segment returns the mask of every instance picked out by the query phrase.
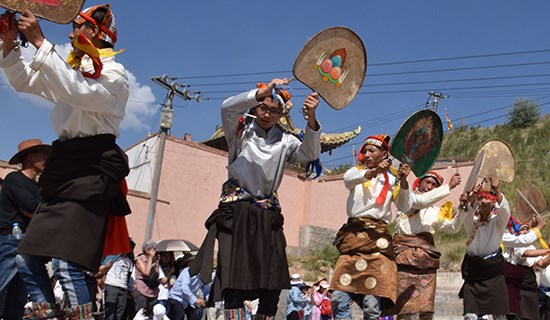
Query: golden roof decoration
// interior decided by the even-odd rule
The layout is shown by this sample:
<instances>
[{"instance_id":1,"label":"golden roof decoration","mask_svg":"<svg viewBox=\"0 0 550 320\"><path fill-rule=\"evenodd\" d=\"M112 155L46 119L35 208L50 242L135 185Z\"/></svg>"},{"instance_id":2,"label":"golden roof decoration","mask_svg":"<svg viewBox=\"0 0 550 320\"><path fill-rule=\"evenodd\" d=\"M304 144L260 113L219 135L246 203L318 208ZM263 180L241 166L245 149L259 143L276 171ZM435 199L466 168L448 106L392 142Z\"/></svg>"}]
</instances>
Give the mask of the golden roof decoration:
<instances>
[{"instance_id":1,"label":"golden roof decoration","mask_svg":"<svg viewBox=\"0 0 550 320\"><path fill-rule=\"evenodd\" d=\"M339 133L321 133L321 152L327 152L331 153L331 151L343 145L361 133L361 128L360 126L355 129L356 130ZM201 143L214 148L226 151L228 150L226 141L224 135L223 129L220 125L211 137L205 140L199 142ZM303 130L295 127L289 113L285 113L280 119L278 125L286 131L294 135L299 138L300 132Z\"/></svg>"}]
</instances>

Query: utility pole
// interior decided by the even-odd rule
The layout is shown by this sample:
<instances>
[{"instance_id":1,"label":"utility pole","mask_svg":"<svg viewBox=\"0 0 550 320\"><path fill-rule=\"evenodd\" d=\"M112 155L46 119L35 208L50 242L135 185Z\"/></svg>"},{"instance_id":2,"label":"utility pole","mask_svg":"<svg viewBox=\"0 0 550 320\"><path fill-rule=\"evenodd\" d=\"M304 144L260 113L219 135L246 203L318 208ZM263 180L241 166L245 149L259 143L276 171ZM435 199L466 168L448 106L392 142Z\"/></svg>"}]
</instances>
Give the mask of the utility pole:
<instances>
[{"instance_id":1,"label":"utility pole","mask_svg":"<svg viewBox=\"0 0 550 320\"><path fill-rule=\"evenodd\" d=\"M205 100L200 92L192 92L187 89L181 90L178 88L186 88L190 85L180 85L174 81L168 83L169 80L175 80L165 75L164 76L151 78L151 80L169 91L168 92L161 113L159 142L150 194L150 202L145 236L145 240L148 240L152 238L152 232L158 196L160 177L166 140L168 133L172 126L173 116L173 106L172 104L175 94L185 100L189 100L193 99L198 102Z\"/></svg>"},{"instance_id":2,"label":"utility pole","mask_svg":"<svg viewBox=\"0 0 550 320\"><path fill-rule=\"evenodd\" d=\"M430 92L429 93L429 97L427 102L426 103L426 107L429 108L433 108L431 109L435 112L437 112L437 108L439 100L440 99L445 99L450 97L440 92L436 92L432 91ZM429 100L432 98L433 98L433 100Z\"/></svg>"}]
</instances>

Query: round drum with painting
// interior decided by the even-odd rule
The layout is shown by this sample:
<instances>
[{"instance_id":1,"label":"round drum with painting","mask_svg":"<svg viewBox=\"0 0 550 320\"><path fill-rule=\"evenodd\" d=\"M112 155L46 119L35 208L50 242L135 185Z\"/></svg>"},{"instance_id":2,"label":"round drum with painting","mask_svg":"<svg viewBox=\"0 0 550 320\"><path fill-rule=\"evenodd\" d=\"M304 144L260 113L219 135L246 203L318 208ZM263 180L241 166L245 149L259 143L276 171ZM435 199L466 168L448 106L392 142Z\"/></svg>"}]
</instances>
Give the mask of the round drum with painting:
<instances>
[{"instance_id":1,"label":"round drum with painting","mask_svg":"<svg viewBox=\"0 0 550 320\"><path fill-rule=\"evenodd\" d=\"M320 32L308 41L299 54L294 64L293 73L295 78L320 95L328 105L337 110L345 108L355 97L361 88L365 76L367 63L366 51L362 41L358 35L350 29L345 27L331 27Z\"/></svg>"},{"instance_id":2,"label":"round drum with painting","mask_svg":"<svg viewBox=\"0 0 550 320\"><path fill-rule=\"evenodd\" d=\"M412 170L417 177L423 176L434 164L439 154L441 148L443 131L440 117L433 111L427 109L416 112L405 121L396 134L393 139L390 148L390 154L403 163L409 164Z\"/></svg>"}]
</instances>

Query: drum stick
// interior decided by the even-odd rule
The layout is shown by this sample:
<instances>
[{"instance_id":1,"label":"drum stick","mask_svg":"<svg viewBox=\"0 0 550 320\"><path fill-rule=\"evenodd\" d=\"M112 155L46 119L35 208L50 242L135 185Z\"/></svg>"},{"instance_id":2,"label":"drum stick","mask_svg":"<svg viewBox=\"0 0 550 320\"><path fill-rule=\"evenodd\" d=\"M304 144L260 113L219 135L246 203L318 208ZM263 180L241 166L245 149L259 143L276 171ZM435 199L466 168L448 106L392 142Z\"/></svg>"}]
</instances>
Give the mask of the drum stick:
<instances>
[{"instance_id":1,"label":"drum stick","mask_svg":"<svg viewBox=\"0 0 550 320\"><path fill-rule=\"evenodd\" d=\"M455 169L455 174L458 174L459 173L458 166L456 162L457 161L453 159L451 163L452 165L453 166L454 166L456 170Z\"/></svg>"}]
</instances>

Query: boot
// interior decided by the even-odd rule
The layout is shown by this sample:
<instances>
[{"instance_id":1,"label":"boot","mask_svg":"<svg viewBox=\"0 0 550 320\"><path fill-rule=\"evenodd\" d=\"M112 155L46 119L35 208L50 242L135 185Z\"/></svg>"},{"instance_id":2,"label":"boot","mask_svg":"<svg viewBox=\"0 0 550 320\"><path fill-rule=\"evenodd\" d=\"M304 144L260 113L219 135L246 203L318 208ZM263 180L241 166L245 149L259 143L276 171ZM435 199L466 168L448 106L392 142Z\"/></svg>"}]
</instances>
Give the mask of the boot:
<instances>
[{"instance_id":1,"label":"boot","mask_svg":"<svg viewBox=\"0 0 550 320\"><path fill-rule=\"evenodd\" d=\"M45 302L32 302L31 308L26 309L24 314L23 319L33 320L54 319L64 319L64 313L62 312L57 304L52 304L48 302L44 301Z\"/></svg>"},{"instance_id":2,"label":"boot","mask_svg":"<svg viewBox=\"0 0 550 320\"><path fill-rule=\"evenodd\" d=\"M236 309L224 309L224 319L229 320L245 320L246 318L245 309L243 308L240 308Z\"/></svg>"},{"instance_id":3,"label":"boot","mask_svg":"<svg viewBox=\"0 0 550 320\"><path fill-rule=\"evenodd\" d=\"M93 304L94 303L90 302L85 304L65 309L65 312L69 320L94 320L93 313Z\"/></svg>"}]
</instances>

